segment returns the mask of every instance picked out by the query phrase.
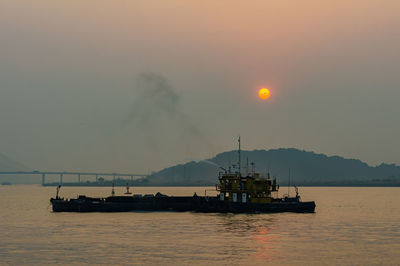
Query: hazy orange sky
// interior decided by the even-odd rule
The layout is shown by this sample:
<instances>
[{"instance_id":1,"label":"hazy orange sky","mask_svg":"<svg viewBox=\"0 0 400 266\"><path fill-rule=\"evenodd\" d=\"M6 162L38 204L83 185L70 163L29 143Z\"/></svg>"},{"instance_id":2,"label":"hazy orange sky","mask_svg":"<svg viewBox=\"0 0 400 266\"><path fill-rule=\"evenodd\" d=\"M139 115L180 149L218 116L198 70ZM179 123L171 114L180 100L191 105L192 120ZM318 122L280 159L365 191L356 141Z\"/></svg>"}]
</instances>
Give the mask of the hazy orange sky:
<instances>
[{"instance_id":1,"label":"hazy orange sky","mask_svg":"<svg viewBox=\"0 0 400 266\"><path fill-rule=\"evenodd\" d=\"M235 148L237 135L241 134L244 149L265 149L281 147L292 147L334 155L357 158L374 165L384 162L400 164L400 104L400 36L400 1L131 1L101 1L75 0L43 1L3 0L0 5L0 152L36 169L94 170L147 172L192 159L201 159ZM177 98L169 103L161 93L155 98L138 99L144 96L136 84L142 73L150 73L167 82ZM257 94L260 87L269 87L273 96L267 101L259 100ZM143 115L138 119L125 119L135 112ZM164 108L171 103L177 107L171 112Z\"/></svg>"}]
</instances>

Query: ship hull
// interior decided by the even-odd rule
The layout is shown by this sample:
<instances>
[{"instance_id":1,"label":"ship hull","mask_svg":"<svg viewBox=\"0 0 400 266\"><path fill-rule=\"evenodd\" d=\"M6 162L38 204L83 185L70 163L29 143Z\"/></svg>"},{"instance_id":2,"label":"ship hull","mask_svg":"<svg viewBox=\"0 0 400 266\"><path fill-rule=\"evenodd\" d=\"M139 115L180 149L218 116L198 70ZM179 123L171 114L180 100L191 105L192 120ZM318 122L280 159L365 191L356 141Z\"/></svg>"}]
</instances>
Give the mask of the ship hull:
<instances>
[{"instance_id":1,"label":"ship hull","mask_svg":"<svg viewBox=\"0 0 400 266\"><path fill-rule=\"evenodd\" d=\"M110 197L105 199L95 198L82 198L66 200L62 199L50 199L52 206L53 212L117 212L140 211L175 211L179 212L188 211L210 213L269 213L284 212L313 213L315 210L315 202L292 202L278 201L270 203L249 203L221 201L214 197L196 197L151 197L147 198L119 197Z\"/></svg>"}]
</instances>

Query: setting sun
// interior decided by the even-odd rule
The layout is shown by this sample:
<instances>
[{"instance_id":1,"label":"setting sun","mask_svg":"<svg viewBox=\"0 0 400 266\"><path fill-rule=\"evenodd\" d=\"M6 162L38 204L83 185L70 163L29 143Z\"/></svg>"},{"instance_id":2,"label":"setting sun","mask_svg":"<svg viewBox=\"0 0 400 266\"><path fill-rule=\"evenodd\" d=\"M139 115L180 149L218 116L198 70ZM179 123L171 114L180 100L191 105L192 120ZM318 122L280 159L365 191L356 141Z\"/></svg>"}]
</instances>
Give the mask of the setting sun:
<instances>
[{"instance_id":1,"label":"setting sun","mask_svg":"<svg viewBox=\"0 0 400 266\"><path fill-rule=\"evenodd\" d=\"M268 99L269 97L270 99L271 94L269 90L270 89L264 88L263 88L259 90L259 97L264 100Z\"/></svg>"}]
</instances>

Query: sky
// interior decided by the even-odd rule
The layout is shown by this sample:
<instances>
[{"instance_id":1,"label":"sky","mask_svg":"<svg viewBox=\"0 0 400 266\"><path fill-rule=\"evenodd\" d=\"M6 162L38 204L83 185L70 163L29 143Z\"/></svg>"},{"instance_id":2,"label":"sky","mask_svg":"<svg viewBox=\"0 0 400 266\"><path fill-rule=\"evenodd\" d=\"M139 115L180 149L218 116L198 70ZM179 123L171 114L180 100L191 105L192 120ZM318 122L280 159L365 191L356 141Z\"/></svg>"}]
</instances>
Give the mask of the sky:
<instances>
[{"instance_id":1,"label":"sky","mask_svg":"<svg viewBox=\"0 0 400 266\"><path fill-rule=\"evenodd\" d=\"M112 171L139 173L147 173L180 163L212 157L218 153L236 148L237 137L241 134L243 150L291 147L322 153L360 159L374 166L383 162L400 164L400 52L400 2L388 0L318 1L255 1L214 1L42 0L2 0L0 6L0 152L34 169L49 170ZM257 92L262 86L271 89L271 98L265 101L259 100Z\"/></svg>"}]
</instances>

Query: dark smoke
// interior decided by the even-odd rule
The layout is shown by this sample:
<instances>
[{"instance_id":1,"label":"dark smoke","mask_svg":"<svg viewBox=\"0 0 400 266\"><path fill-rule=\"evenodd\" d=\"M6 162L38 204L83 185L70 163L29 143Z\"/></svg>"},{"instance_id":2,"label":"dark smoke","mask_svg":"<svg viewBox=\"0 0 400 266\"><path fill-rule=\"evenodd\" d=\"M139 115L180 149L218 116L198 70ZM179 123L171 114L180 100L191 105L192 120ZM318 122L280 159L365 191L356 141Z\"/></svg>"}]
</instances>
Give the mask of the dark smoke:
<instances>
[{"instance_id":1,"label":"dark smoke","mask_svg":"<svg viewBox=\"0 0 400 266\"><path fill-rule=\"evenodd\" d=\"M172 127L176 133L186 137L190 136L198 136L202 135L201 130L193 123L191 118L183 111L181 103L181 97L166 79L162 75L154 73L144 73L139 75L136 81L135 90L137 94L133 102L129 113L122 122L122 127L134 126L136 130L153 131L153 129L160 129L160 127L166 127L169 131ZM153 139L156 136L152 133L147 136Z\"/></svg>"}]
</instances>

